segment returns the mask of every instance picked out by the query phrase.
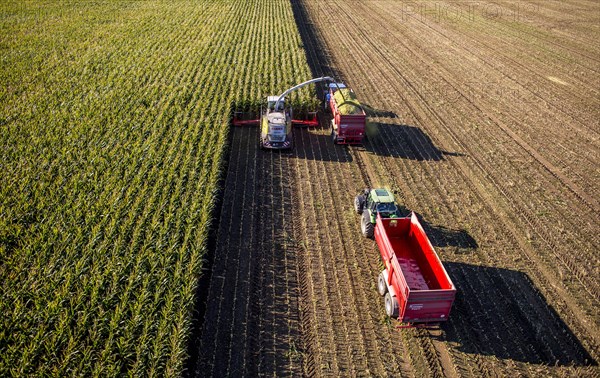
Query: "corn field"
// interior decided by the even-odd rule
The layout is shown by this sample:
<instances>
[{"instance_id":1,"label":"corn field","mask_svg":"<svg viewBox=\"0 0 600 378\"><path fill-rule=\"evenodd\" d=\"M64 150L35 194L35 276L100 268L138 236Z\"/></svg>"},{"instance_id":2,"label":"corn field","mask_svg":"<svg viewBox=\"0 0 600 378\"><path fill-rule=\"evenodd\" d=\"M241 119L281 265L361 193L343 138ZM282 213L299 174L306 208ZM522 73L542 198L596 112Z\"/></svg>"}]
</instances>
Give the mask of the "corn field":
<instances>
[{"instance_id":1,"label":"corn field","mask_svg":"<svg viewBox=\"0 0 600 378\"><path fill-rule=\"evenodd\" d=\"M256 105L263 96L276 93L311 77L289 1L115 1L85 2L39 1L5 1L0 4L0 276L0 376L53 375L115 376L120 375L181 375L186 360L198 280L203 270L208 234L224 170L231 109ZM306 100L310 95L308 88L299 94Z\"/></svg>"}]
</instances>

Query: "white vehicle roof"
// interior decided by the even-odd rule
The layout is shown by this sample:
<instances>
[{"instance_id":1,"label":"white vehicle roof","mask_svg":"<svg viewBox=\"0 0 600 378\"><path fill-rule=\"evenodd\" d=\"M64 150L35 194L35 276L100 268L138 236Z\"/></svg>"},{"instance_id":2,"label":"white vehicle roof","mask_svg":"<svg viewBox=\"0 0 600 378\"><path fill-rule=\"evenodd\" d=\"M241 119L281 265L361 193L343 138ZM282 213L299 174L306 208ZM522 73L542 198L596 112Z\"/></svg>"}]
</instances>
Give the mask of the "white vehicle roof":
<instances>
[{"instance_id":1,"label":"white vehicle roof","mask_svg":"<svg viewBox=\"0 0 600 378\"><path fill-rule=\"evenodd\" d=\"M343 83L330 83L329 86L329 88L334 89L339 89L337 88L343 89L341 88L346 88L346 85Z\"/></svg>"},{"instance_id":2,"label":"white vehicle roof","mask_svg":"<svg viewBox=\"0 0 600 378\"><path fill-rule=\"evenodd\" d=\"M286 119L284 113L278 112L273 112L268 115L268 122L272 124L281 125L285 125Z\"/></svg>"},{"instance_id":3,"label":"white vehicle roof","mask_svg":"<svg viewBox=\"0 0 600 378\"><path fill-rule=\"evenodd\" d=\"M279 96L280 95L277 95L273 96L268 96L267 99L268 102L276 102L278 100ZM284 96L283 101L285 101L285 97Z\"/></svg>"}]
</instances>

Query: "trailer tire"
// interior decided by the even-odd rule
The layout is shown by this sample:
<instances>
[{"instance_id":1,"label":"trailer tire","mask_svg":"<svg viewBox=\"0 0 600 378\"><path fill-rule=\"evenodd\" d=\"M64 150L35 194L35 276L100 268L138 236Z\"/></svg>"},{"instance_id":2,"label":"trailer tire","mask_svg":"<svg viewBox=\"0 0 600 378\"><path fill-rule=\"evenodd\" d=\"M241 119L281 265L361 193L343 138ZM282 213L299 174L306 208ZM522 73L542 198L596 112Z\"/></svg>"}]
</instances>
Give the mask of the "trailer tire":
<instances>
[{"instance_id":1,"label":"trailer tire","mask_svg":"<svg viewBox=\"0 0 600 378\"><path fill-rule=\"evenodd\" d=\"M388 292L385 296L385 310L387 315L391 317L397 318L399 315L399 308L398 303L396 298L391 296L392 295Z\"/></svg>"},{"instance_id":2,"label":"trailer tire","mask_svg":"<svg viewBox=\"0 0 600 378\"><path fill-rule=\"evenodd\" d=\"M384 272L381 272L378 277L377 286L378 291L381 296L384 296L388 291L387 285L386 283L386 279L383 273Z\"/></svg>"},{"instance_id":3,"label":"trailer tire","mask_svg":"<svg viewBox=\"0 0 600 378\"><path fill-rule=\"evenodd\" d=\"M361 220L361 230L364 236L372 239L374 236L374 226L371 222L369 214L367 210L366 209L363 213Z\"/></svg>"},{"instance_id":4,"label":"trailer tire","mask_svg":"<svg viewBox=\"0 0 600 378\"><path fill-rule=\"evenodd\" d=\"M355 197L354 202L354 207L357 214L361 214L363 211L364 203L365 199L363 195L359 195Z\"/></svg>"}]
</instances>

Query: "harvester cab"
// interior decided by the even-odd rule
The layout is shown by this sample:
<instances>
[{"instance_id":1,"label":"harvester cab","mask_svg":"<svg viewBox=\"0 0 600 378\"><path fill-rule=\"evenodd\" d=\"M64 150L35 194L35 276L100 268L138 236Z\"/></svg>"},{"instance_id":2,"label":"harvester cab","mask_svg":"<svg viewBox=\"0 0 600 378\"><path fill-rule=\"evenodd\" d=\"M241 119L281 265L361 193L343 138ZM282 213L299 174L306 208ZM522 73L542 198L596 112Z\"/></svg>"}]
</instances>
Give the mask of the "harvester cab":
<instances>
[{"instance_id":1,"label":"harvester cab","mask_svg":"<svg viewBox=\"0 0 600 378\"><path fill-rule=\"evenodd\" d=\"M276 112L274 111L283 112L285 109L286 99L284 98L278 103L279 96L268 96L267 99L267 111L270 112ZM274 108L277 106L277 109Z\"/></svg>"},{"instance_id":2,"label":"harvester cab","mask_svg":"<svg viewBox=\"0 0 600 378\"><path fill-rule=\"evenodd\" d=\"M361 221L361 230L364 236L372 239L374 235L374 228L378 214L383 218L390 218L401 217L402 215L398 206L395 201L393 193L387 189L380 188L376 189L365 189L364 193L355 197L354 204L355 210L358 214L362 214Z\"/></svg>"}]
</instances>

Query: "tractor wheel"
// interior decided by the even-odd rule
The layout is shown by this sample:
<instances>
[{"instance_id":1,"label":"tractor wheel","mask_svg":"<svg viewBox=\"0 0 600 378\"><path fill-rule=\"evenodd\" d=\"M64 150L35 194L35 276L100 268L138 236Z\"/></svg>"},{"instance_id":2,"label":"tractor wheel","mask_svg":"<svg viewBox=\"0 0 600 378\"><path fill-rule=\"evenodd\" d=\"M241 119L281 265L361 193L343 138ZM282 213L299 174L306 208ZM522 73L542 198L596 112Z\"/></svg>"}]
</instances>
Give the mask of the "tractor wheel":
<instances>
[{"instance_id":1,"label":"tractor wheel","mask_svg":"<svg viewBox=\"0 0 600 378\"><path fill-rule=\"evenodd\" d=\"M360 195L359 195L355 197L354 203L354 207L357 214L361 214L363 212L364 200L364 196Z\"/></svg>"},{"instance_id":2,"label":"tractor wheel","mask_svg":"<svg viewBox=\"0 0 600 378\"><path fill-rule=\"evenodd\" d=\"M336 145L337 143L337 138L336 133L332 125L331 130L331 136L333 144Z\"/></svg>"},{"instance_id":3,"label":"tractor wheel","mask_svg":"<svg viewBox=\"0 0 600 378\"><path fill-rule=\"evenodd\" d=\"M371 223L369 213L366 209L363 213L361 220L361 229L364 236L368 238L373 238L374 234L374 225Z\"/></svg>"},{"instance_id":4,"label":"tractor wheel","mask_svg":"<svg viewBox=\"0 0 600 378\"><path fill-rule=\"evenodd\" d=\"M388 291L386 283L386 279L383 272L381 272L378 277L377 286L378 291L381 296L384 296Z\"/></svg>"},{"instance_id":5,"label":"tractor wheel","mask_svg":"<svg viewBox=\"0 0 600 378\"><path fill-rule=\"evenodd\" d=\"M391 296L389 292L385 294L385 310L387 315L391 317L397 318L399 315L399 308L398 303L396 298Z\"/></svg>"}]
</instances>

